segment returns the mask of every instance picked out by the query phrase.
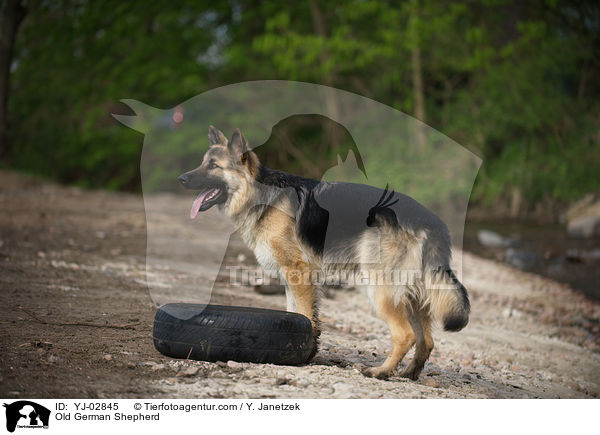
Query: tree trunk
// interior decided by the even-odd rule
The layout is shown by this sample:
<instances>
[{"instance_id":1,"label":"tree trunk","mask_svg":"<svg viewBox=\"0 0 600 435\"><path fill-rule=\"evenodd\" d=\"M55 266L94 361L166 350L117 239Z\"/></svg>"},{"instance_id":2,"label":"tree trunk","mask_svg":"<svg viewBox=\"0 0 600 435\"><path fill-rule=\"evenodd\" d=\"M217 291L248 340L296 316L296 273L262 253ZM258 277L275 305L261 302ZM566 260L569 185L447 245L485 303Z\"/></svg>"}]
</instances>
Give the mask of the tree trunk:
<instances>
[{"instance_id":1,"label":"tree trunk","mask_svg":"<svg viewBox=\"0 0 600 435\"><path fill-rule=\"evenodd\" d=\"M411 61L413 93L413 115L422 122L426 122L425 105L423 78L422 70L420 44L419 37L419 5L418 0L412 0L411 5L410 28L412 44L411 51ZM426 136L424 126L418 125L416 129L417 142L420 149L423 149L426 145Z\"/></svg>"},{"instance_id":2,"label":"tree trunk","mask_svg":"<svg viewBox=\"0 0 600 435\"><path fill-rule=\"evenodd\" d=\"M334 86L334 77L332 72L323 77L323 84L329 87L325 91L325 102L327 111L331 119L339 124L341 117L340 105L336 94L336 90L329 88ZM314 30L316 35L326 41L327 37L327 31L325 18L318 4L317 0L310 0L310 8ZM326 124L330 127L326 127L330 143L330 146L338 146L341 139L337 125L330 123ZM329 53L325 47L320 56L320 62L325 63L329 58Z\"/></svg>"},{"instance_id":3,"label":"tree trunk","mask_svg":"<svg viewBox=\"0 0 600 435\"><path fill-rule=\"evenodd\" d=\"M0 157L4 157L10 154L9 145L7 139L7 111L8 97L10 89L10 70L12 62L13 52L16 36L20 25L26 14L26 9L22 3L22 0L5 0L2 10L0 25Z\"/></svg>"}]
</instances>

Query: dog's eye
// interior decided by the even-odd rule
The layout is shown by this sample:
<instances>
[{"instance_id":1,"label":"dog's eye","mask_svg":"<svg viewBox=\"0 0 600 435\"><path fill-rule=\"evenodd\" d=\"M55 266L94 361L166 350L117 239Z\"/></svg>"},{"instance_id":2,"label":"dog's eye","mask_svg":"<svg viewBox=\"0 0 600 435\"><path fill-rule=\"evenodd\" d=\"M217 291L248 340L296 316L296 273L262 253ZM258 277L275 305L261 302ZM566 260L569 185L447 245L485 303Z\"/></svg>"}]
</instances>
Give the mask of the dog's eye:
<instances>
[{"instance_id":1,"label":"dog's eye","mask_svg":"<svg viewBox=\"0 0 600 435\"><path fill-rule=\"evenodd\" d=\"M212 169L219 168L219 167L216 163L212 162L210 162L208 166L209 169Z\"/></svg>"}]
</instances>

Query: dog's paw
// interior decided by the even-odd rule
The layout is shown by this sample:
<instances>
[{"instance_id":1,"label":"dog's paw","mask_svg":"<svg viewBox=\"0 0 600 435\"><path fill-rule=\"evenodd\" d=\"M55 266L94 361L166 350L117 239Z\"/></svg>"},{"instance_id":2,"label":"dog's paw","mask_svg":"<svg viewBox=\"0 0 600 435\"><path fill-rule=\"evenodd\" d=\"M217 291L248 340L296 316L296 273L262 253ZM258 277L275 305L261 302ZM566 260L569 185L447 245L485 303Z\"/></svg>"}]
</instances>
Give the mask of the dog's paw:
<instances>
[{"instance_id":1,"label":"dog's paw","mask_svg":"<svg viewBox=\"0 0 600 435\"><path fill-rule=\"evenodd\" d=\"M318 352L319 348L319 341L318 337L313 337L312 349L307 361L311 361L315 356Z\"/></svg>"},{"instance_id":2,"label":"dog's paw","mask_svg":"<svg viewBox=\"0 0 600 435\"><path fill-rule=\"evenodd\" d=\"M364 366L360 369L363 376L375 378L382 380L387 380L390 376L392 372L384 368L380 367L368 367Z\"/></svg>"},{"instance_id":3,"label":"dog's paw","mask_svg":"<svg viewBox=\"0 0 600 435\"><path fill-rule=\"evenodd\" d=\"M399 376L405 378L415 381L417 380L421 372L422 368L420 368L416 367L411 364L405 369L399 373Z\"/></svg>"}]
</instances>

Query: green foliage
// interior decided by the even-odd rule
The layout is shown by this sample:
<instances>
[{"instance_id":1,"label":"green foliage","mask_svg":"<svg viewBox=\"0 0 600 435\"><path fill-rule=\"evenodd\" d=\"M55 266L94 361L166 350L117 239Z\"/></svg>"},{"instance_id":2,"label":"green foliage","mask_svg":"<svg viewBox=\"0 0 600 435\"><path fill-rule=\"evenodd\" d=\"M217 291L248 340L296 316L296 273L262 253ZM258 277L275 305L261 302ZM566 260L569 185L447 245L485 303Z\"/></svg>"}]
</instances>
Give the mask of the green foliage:
<instances>
[{"instance_id":1,"label":"green foliage","mask_svg":"<svg viewBox=\"0 0 600 435\"><path fill-rule=\"evenodd\" d=\"M130 97L158 107L168 107L216 86L245 80L268 79L298 80L325 84L365 95L408 113L414 113L411 53L420 48L427 123L479 154L485 160L472 199L490 203L519 189L530 204L552 198L569 201L589 191L600 189L600 168L598 122L600 115L600 6L595 1L533 1L499 0L447 2L436 0L398 2L368 0L287 2L250 0L204 1L177 3L66 0L33 4L17 39L9 103L10 138L13 144L10 162L14 167L86 186L131 189L139 185L140 135L117 124L108 114L125 111L117 101ZM263 157L296 172L307 172L306 164L291 155L267 155ZM426 180L404 179L399 171L398 185L423 183L423 197L432 198L436 192ZM305 139L320 137L317 130L302 132L299 151L309 158L310 150ZM334 147L325 152L328 159L335 156ZM372 161L374 170L385 162Z\"/></svg>"},{"instance_id":2,"label":"green foliage","mask_svg":"<svg viewBox=\"0 0 600 435\"><path fill-rule=\"evenodd\" d=\"M134 188L138 183L138 171L141 137L133 131L123 128L110 116L111 112L119 111L119 99L135 96L156 105L173 104L202 90L207 82L207 67L196 59L213 44L214 34L205 27L214 23L214 15L207 11L207 5L196 2L179 10L166 8L156 3L107 1L103 2L67 1L59 3L45 2L34 8L26 19L18 39L10 100L10 136L13 147L11 159L15 167L80 185L113 188Z\"/></svg>"}]
</instances>

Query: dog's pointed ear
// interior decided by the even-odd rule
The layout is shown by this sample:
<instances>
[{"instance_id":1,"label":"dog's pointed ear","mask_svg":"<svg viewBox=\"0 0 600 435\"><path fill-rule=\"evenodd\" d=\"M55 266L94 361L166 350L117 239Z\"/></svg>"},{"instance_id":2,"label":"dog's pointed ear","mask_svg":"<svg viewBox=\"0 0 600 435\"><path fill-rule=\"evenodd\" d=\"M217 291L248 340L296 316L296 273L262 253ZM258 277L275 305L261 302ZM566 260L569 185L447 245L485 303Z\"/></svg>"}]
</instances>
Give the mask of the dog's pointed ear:
<instances>
[{"instance_id":1,"label":"dog's pointed ear","mask_svg":"<svg viewBox=\"0 0 600 435\"><path fill-rule=\"evenodd\" d=\"M248 144L245 138L241 132L239 128L236 128L232 136L231 140L228 144L228 149L231 155L235 157L239 161L243 161L245 153L249 152L248 151Z\"/></svg>"},{"instance_id":2,"label":"dog's pointed ear","mask_svg":"<svg viewBox=\"0 0 600 435\"><path fill-rule=\"evenodd\" d=\"M228 142L228 141L224 134L219 130L214 127L215 126L210 125L208 134L209 142L210 145L221 145L226 146Z\"/></svg>"}]
</instances>

